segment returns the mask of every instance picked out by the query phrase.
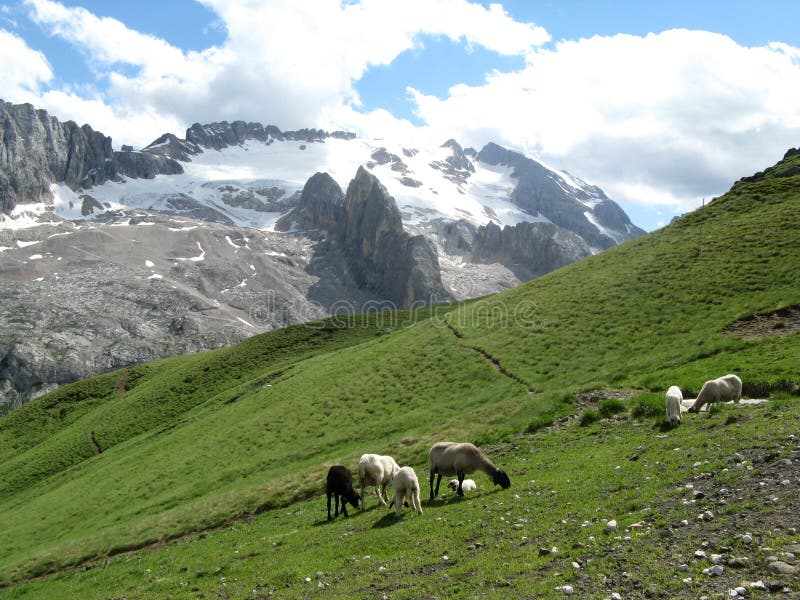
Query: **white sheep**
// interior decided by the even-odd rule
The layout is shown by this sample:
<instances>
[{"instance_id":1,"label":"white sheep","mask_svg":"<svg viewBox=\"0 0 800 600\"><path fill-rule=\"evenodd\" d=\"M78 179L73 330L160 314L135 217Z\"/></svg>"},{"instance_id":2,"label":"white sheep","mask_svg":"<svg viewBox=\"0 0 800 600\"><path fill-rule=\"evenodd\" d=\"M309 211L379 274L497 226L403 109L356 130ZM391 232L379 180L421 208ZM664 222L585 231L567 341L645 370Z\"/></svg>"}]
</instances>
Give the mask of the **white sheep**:
<instances>
[{"instance_id":1,"label":"white sheep","mask_svg":"<svg viewBox=\"0 0 800 600\"><path fill-rule=\"evenodd\" d=\"M476 490L477 486L474 480L470 479L464 479L461 485L463 492L468 492ZM448 482L448 487L452 490L456 492L459 486L459 482L458 479L453 479Z\"/></svg>"},{"instance_id":2,"label":"white sheep","mask_svg":"<svg viewBox=\"0 0 800 600\"><path fill-rule=\"evenodd\" d=\"M396 461L390 456L385 456L374 454L365 454L360 457L358 464L358 476L362 509L362 511L365 507L365 486L370 485L375 486L375 491L381 504L386 506L386 488L400 468Z\"/></svg>"},{"instance_id":3,"label":"white sheep","mask_svg":"<svg viewBox=\"0 0 800 600\"><path fill-rule=\"evenodd\" d=\"M727 402L731 401L738 403L741 396L742 388L742 382L740 378L732 373L713 380L706 381L703 385L693 405L689 408L689 412L698 412L703 405L719 402Z\"/></svg>"},{"instance_id":4,"label":"white sheep","mask_svg":"<svg viewBox=\"0 0 800 600\"><path fill-rule=\"evenodd\" d=\"M394 505L396 518L401 517L401 508L405 501L408 501L418 514L423 514L420 498L420 485L416 474L412 468L407 466L399 469L395 475L393 483L394 491L394 495L390 503Z\"/></svg>"},{"instance_id":5,"label":"white sheep","mask_svg":"<svg viewBox=\"0 0 800 600\"><path fill-rule=\"evenodd\" d=\"M673 426L678 426L681 422L681 403L683 399L682 392L678 386L673 385L666 391L666 419L669 424Z\"/></svg>"},{"instance_id":6,"label":"white sheep","mask_svg":"<svg viewBox=\"0 0 800 600\"><path fill-rule=\"evenodd\" d=\"M433 499L439 492L440 483L443 475L450 476L457 475L459 484L457 490L458 495L463 496L463 483L465 475L480 470L490 476L494 484L506 489L511 485L508 475L492 463L477 447L470 443L438 442L432 446L429 453L430 487L430 498ZM433 484L435 476L438 476L435 489Z\"/></svg>"}]
</instances>

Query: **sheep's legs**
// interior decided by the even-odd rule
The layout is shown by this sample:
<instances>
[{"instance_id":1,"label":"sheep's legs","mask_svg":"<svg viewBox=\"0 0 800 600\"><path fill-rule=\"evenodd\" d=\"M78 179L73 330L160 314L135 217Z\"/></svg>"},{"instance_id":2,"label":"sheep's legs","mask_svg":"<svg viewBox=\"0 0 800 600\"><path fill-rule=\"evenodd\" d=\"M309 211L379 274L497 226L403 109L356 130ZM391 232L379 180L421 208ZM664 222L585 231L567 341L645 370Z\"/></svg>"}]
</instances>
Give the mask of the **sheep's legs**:
<instances>
[{"instance_id":1,"label":"sheep's legs","mask_svg":"<svg viewBox=\"0 0 800 600\"><path fill-rule=\"evenodd\" d=\"M341 501L341 506L342 512L345 518L349 516L346 509L346 504L347 502L345 496L342 496ZM338 496L337 499L338 501Z\"/></svg>"},{"instance_id":2,"label":"sheep's legs","mask_svg":"<svg viewBox=\"0 0 800 600\"><path fill-rule=\"evenodd\" d=\"M421 506L420 493L419 488L413 492L412 497L412 505L418 514L422 515L423 511Z\"/></svg>"},{"instance_id":3,"label":"sheep's legs","mask_svg":"<svg viewBox=\"0 0 800 600\"><path fill-rule=\"evenodd\" d=\"M331 516L330 510L331 506L331 495L329 492L327 495L327 517L329 521L333 520Z\"/></svg>"},{"instance_id":4,"label":"sheep's legs","mask_svg":"<svg viewBox=\"0 0 800 600\"><path fill-rule=\"evenodd\" d=\"M464 493L462 487L463 481L465 477L465 473L464 472L460 472L457 474L458 478L458 483L457 494L460 496L464 496Z\"/></svg>"},{"instance_id":5,"label":"sheep's legs","mask_svg":"<svg viewBox=\"0 0 800 600\"><path fill-rule=\"evenodd\" d=\"M431 473L430 478L430 486L431 490L430 495L430 499L432 500L438 495L439 491L440 483L442 478L442 474L435 470L435 471ZM436 485L434 489L434 477L437 476Z\"/></svg>"},{"instance_id":6,"label":"sheep's legs","mask_svg":"<svg viewBox=\"0 0 800 600\"><path fill-rule=\"evenodd\" d=\"M384 506L388 505L384 497L381 493L381 488L380 484L375 486L375 491L380 503ZM385 495L385 485L383 489Z\"/></svg>"},{"instance_id":7,"label":"sheep's legs","mask_svg":"<svg viewBox=\"0 0 800 600\"><path fill-rule=\"evenodd\" d=\"M395 514L396 518L400 518L401 514L401 509L403 502L404 496L402 495L398 498L397 490L396 489L392 501L395 506Z\"/></svg>"}]
</instances>

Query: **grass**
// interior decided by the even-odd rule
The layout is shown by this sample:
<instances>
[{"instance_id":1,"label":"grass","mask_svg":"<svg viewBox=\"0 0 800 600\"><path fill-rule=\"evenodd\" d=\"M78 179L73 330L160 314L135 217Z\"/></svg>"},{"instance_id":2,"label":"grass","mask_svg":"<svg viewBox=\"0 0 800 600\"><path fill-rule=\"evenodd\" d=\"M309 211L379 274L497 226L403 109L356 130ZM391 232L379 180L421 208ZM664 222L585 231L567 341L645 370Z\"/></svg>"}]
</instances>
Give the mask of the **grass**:
<instances>
[{"instance_id":1,"label":"grass","mask_svg":"<svg viewBox=\"0 0 800 600\"><path fill-rule=\"evenodd\" d=\"M738 318L800 303L800 224L795 217L800 197L799 155L794 155L760 178L739 182L724 196L666 228L499 295L412 313L383 313L294 327L258 336L232 348L160 361L63 387L0 419L0 592L7 597L171 597L180 593L262 598L272 589L284 597L357 596L423 597L447 592L448 597L551 595L556 585L594 583L622 570L648 575L644 588L614 580L618 588L644 594L648 584L681 596L687 589L665 564L670 551L657 532L687 513L677 491L700 454L721 481L742 473L722 473L725 457L753 443L776 444L769 434L786 435L797 415L800 350L798 334L752 340L721 333ZM514 485L509 491L491 490L485 477L480 497L427 504L425 516L406 515L399 523L375 508L330 526L322 522L321 482L331 463L354 465L361 452L387 453L416 468L425 489L427 447L439 439L469 440L491 450L493 459L510 473ZM750 390L768 391L776 400L752 413L726 407L666 432L655 426L663 417L663 392L670 384L697 391L705 379L729 372L739 373ZM630 389L636 395L628 402L606 400L584 412L575 428L576 396L584 391ZM625 526L645 520L647 553L637 551L641 530L630 530L637 544L602 537L603 518L616 518ZM673 453L674 447L703 448L695 456ZM559 554L540 554L540 548L559 545Z\"/></svg>"},{"instance_id":2,"label":"grass","mask_svg":"<svg viewBox=\"0 0 800 600\"><path fill-rule=\"evenodd\" d=\"M626 596L697 597L743 581L766 577L755 563L725 583L701 575L710 562L692 557L703 541L718 535L737 555L752 554L731 531L716 526L724 518L738 519L757 510L761 512L760 544L779 549L793 538L772 528L771 510L794 505L793 490L784 487L776 504L734 499L721 511L711 499L692 501L692 490L716 487L740 488L748 470L731 468L733 452L767 452L786 443L800 414L797 398L778 409L781 419L776 420L767 406L729 408L747 418L728 426L723 415L695 416L666 434L632 419L601 420L587 428L570 425L517 435L487 448L493 460L509 471L513 486L507 491L492 487L487 476L477 476L479 491L462 499L449 494L433 502L427 501L428 481L422 480L424 516L405 509L399 522L371 496L366 511L352 510L350 518L327 523L324 497L319 496L206 532L189 535L153 548L100 559L80 570L67 571L6 589L4 598L118 598L122 588L128 598L208 597L257 598L373 597L385 594L394 599L435 596L453 598L559 597L555 587L571 584L582 598L607 598L614 590ZM708 507L719 514L716 522L701 524L695 517ZM618 531L606 534L605 525L611 519L618 521ZM713 480L695 478L702 472L713 473ZM677 568L685 561L688 571Z\"/></svg>"}]
</instances>

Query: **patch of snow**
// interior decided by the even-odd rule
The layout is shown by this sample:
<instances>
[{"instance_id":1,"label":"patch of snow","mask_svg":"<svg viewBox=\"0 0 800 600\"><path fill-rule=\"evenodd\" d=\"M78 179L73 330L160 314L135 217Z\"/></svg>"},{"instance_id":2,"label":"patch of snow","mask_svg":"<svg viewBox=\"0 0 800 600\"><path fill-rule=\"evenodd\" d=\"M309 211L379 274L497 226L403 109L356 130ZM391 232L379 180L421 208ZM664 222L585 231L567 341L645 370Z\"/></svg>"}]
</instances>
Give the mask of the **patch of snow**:
<instances>
[{"instance_id":1,"label":"patch of snow","mask_svg":"<svg viewBox=\"0 0 800 600\"><path fill-rule=\"evenodd\" d=\"M162 279L163 279L163 276L159 274L155 273L147 277L147 279L151 280Z\"/></svg>"},{"instance_id":2,"label":"patch of snow","mask_svg":"<svg viewBox=\"0 0 800 600\"><path fill-rule=\"evenodd\" d=\"M4 252L5 251L13 249L12 247L2 246L0 246L0 253Z\"/></svg>"},{"instance_id":3,"label":"patch of snow","mask_svg":"<svg viewBox=\"0 0 800 600\"><path fill-rule=\"evenodd\" d=\"M65 219L72 220L79 220L85 218L82 214L82 207L83 203L78 194L63 183L54 183L49 187L53 196L53 211L59 216Z\"/></svg>"},{"instance_id":4,"label":"patch of snow","mask_svg":"<svg viewBox=\"0 0 800 600\"><path fill-rule=\"evenodd\" d=\"M18 240L17 239L16 244L18 248L23 248L34 245L40 243L40 241L26 241Z\"/></svg>"},{"instance_id":5,"label":"patch of snow","mask_svg":"<svg viewBox=\"0 0 800 600\"><path fill-rule=\"evenodd\" d=\"M29 255L29 260L39 260L43 259L43 255L41 254L34 254L30 256Z\"/></svg>"},{"instance_id":6,"label":"patch of snow","mask_svg":"<svg viewBox=\"0 0 800 600\"><path fill-rule=\"evenodd\" d=\"M17 230L25 229L43 225L57 225L60 223L53 221L42 221L41 219L48 210L48 206L44 203L32 203L30 204L22 204L16 205L9 215L0 213L0 229Z\"/></svg>"},{"instance_id":7,"label":"patch of snow","mask_svg":"<svg viewBox=\"0 0 800 600\"><path fill-rule=\"evenodd\" d=\"M171 231L190 231L197 228L199 226L188 226L184 227L176 228L171 227L167 228Z\"/></svg>"},{"instance_id":8,"label":"patch of snow","mask_svg":"<svg viewBox=\"0 0 800 600\"><path fill-rule=\"evenodd\" d=\"M174 260L181 261L187 261L196 262L203 261L205 257L205 251L202 247L199 242L196 242L201 254L197 256L185 258L174 258Z\"/></svg>"},{"instance_id":9,"label":"patch of snow","mask_svg":"<svg viewBox=\"0 0 800 600\"><path fill-rule=\"evenodd\" d=\"M252 324L245 320L240 317L236 317L239 321L251 328L255 328Z\"/></svg>"},{"instance_id":10,"label":"patch of snow","mask_svg":"<svg viewBox=\"0 0 800 600\"><path fill-rule=\"evenodd\" d=\"M32 281L39 282L44 281L44 277L40 277L35 279Z\"/></svg>"},{"instance_id":11,"label":"patch of snow","mask_svg":"<svg viewBox=\"0 0 800 600\"><path fill-rule=\"evenodd\" d=\"M623 239L619 232L610 229L602 225L598 222L593 214L589 211L584 211L584 215L589 222L594 226L603 234L613 239L616 243L620 243Z\"/></svg>"},{"instance_id":12,"label":"patch of snow","mask_svg":"<svg viewBox=\"0 0 800 600\"><path fill-rule=\"evenodd\" d=\"M231 236L226 235L225 238L228 244L233 247L237 249L237 250L240 249L245 246L240 246L235 243L230 237Z\"/></svg>"},{"instance_id":13,"label":"patch of snow","mask_svg":"<svg viewBox=\"0 0 800 600\"><path fill-rule=\"evenodd\" d=\"M155 266L155 263L148 259L148 260L145 261L145 265L146 267L151 268Z\"/></svg>"}]
</instances>

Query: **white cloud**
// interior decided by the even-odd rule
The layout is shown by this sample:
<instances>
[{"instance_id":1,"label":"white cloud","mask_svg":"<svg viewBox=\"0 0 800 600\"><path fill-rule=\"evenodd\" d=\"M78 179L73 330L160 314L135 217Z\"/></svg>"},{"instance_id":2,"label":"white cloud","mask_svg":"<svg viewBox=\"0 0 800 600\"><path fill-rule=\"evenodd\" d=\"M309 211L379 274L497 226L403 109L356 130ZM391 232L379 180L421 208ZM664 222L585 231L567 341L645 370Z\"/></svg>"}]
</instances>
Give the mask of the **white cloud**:
<instances>
[{"instance_id":1,"label":"white cloud","mask_svg":"<svg viewBox=\"0 0 800 600\"><path fill-rule=\"evenodd\" d=\"M0 96L9 101L13 98L17 101L29 101L34 100L42 85L52 80L53 74L51 67L44 55L30 48L24 40L5 30L0 29L0 76Z\"/></svg>"},{"instance_id":2,"label":"white cloud","mask_svg":"<svg viewBox=\"0 0 800 600\"><path fill-rule=\"evenodd\" d=\"M399 54L418 45L421 35L442 36L471 45L480 45L502 54L525 54L550 38L541 27L515 21L497 4L488 8L462 0L408 0L400 4L377 0L363 0L358 3L343 3L336 0L295 1L199 0L217 13L228 35L223 45L200 52L185 52L160 39L134 31L113 18L101 18L84 9L68 7L52 0L26 0L32 19L51 33L72 43L86 55L88 64L109 84L103 98L111 111L120 117L141 112L162 115L165 123L242 119L278 124L282 128L313 126L337 113L349 118L358 116L349 109L360 104L354 85L370 66L390 64ZM142 144L164 130L146 132L137 125L117 123L109 133ZM87 109L98 99L87 100Z\"/></svg>"},{"instance_id":3,"label":"white cloud","mask_svg":"<svg viewBox=\"0 0 800 600\"><path fill-rule=\"evenodd\" d=\"M698 205L702 197L723 192L734 180L771 164L800 139L800 50L783 44L752 48L742 47L724 35L698 31L672 30L643 37L622 35L559 42L553 49L541 49L529 54L526 67L515 73L494 73L483 86L454 86L444 100L410 89L417 105L417 115L431 127L443 131L460 131L468 143L482 143L486 138L512 145L567 169L627 201L686 208Z\"/></svg>"}]
</instances>

